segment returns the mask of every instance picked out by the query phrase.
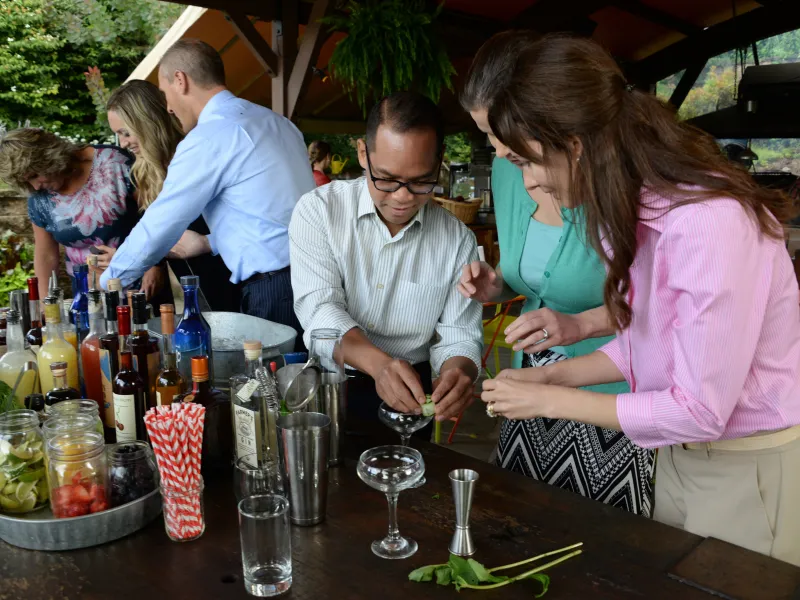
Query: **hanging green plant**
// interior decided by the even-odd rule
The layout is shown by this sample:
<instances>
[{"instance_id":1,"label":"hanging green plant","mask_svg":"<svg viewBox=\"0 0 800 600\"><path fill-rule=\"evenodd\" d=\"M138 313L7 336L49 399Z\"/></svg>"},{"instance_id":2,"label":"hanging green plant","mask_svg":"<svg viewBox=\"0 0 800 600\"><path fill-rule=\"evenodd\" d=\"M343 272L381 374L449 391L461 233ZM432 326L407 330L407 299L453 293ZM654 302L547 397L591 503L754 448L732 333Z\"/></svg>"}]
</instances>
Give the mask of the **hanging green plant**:
<instances>
[{"instance_id":1,"label":"hanging green plant","mask_svg":"<svg viewBox=\"0 0 800 600\"><path fill-rule=\"evenodd\" d=\"M452 90L452 76L456 73L436 30L435 21L442 9L443 3L431 10L424 0L350 0L345 7L346 12L330 16L320 20L333 31L340 31L348 35L335 46L329 65L333 77L341 83L349 95L354 95L365 116L370 102L378 98L401 90L414 89L438 102L442 87Z\"/></svg>"}]
</instances>

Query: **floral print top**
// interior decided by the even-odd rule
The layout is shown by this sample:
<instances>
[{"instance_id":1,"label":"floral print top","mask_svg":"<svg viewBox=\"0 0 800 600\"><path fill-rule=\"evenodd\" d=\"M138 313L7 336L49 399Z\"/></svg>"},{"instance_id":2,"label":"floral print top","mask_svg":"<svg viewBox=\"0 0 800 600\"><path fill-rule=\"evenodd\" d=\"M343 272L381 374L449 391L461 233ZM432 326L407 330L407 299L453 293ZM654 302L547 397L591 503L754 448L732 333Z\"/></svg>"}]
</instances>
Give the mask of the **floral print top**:
<instances>
[{"instance_id":1,"label":"floral print top","mask_svg":"<svg viewBox=\"0 0 800 600\"><path fill-rule=\"evenodd\" d=\"M65 247L67 272L72 275L74 265L84 264L92 246L101 245L118 248L139 220L138 208L134 195L134 188L131 178L132 157L120 148L106 145L94 145L95 152L90 174L84 186L72 195L65 195L45 190L36 191L28 197L28 214L33 223L49 232L57 242Z\"/></svg>"}]
</instances>

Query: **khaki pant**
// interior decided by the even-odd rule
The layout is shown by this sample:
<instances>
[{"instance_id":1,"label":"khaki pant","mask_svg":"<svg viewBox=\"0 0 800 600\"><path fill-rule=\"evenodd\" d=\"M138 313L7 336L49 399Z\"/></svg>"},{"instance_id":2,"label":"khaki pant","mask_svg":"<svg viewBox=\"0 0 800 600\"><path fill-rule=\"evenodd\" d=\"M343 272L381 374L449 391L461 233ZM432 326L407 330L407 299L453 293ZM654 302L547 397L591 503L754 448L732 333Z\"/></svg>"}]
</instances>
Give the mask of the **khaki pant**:
<instances>
[{"instance_id":1,"label":"khaki pant","mask_svg":"<svg viewBox=\"0 0 800 600\"><path fill-rule=\"evenodd\" d=\"M659 449L656 474L654 519L705 537L714 537L800 566L800 438L775 448L752 450L685 449L680 445Z\"/></svg>"}]
</instances>

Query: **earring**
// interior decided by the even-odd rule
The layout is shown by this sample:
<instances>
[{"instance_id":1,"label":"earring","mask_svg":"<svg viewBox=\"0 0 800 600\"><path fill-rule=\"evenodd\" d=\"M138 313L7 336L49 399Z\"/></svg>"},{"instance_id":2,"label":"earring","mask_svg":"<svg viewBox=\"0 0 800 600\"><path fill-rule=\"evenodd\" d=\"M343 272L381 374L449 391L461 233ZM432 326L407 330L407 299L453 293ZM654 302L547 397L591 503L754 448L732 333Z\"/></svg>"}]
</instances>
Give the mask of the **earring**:
<instances>
[{"instance_id":1,"label":"earring","mask_svg":"<svg viewBox=\"0 0 800 600\"><path fill-rule=\"evenodd\" d=\"M576 159L576 163L580 163L581 159L581 156L578 156Z\"/></svg>"}]
</instances>

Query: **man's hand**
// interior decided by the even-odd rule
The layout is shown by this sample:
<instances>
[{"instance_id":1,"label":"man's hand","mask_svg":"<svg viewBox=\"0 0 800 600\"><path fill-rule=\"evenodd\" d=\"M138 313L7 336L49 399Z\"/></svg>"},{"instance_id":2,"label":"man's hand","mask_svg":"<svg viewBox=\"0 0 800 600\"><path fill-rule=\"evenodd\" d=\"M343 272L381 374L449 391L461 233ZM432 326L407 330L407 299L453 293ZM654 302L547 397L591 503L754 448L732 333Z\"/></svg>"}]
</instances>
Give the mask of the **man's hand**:
<instances>
[{"instance_id":1,"label":"man's hand","mask_svg":"<svg viewBox=\"0 0 800 600\"><path fill-rule=\"evenodd\" d=\"M397 411L407 413L421 411L421 405L426 402L425 394L418 374L408 362L400 359L391 359L382 367L375 378L376 390L379 396L390 406Z\"/></svg>"},{"instance_id":2,"label":"man's hand","mask_svg":"<svg viewBox=\"0 0 800 600\"><path fill-rule=\"evenodd\" d=\"M166 281L166 269L157 265L148 270L143 277L140 292L144 292L148 301L156 295L163 287Z\"/></svg>"},{"instance_id":3,"label":"man's hand","mask_svg":"<svg viewBox=\"0 0 800 600\"><path fill-rule=\"evenodd\" d=\"M98 254L97 257L98 258L97 265L100 273L107 269L113 257L117 250L108 246L102 245L97 245L96 248L102 251L102 254Z\"/></svg>"},{"instance_id":4,"label":"man's hand","mask_svg":"<svg viewBox=\"0 0 800 600\"><path fill-rule=\"evenodd\" d=\"M458 415L472 403L474 397L473 392L473 379L459 367L454 367L442 372L440 377L433 382L433 393L430 399L436 404L436 421L444 421Z\"/></svg>"}]
</instances>

